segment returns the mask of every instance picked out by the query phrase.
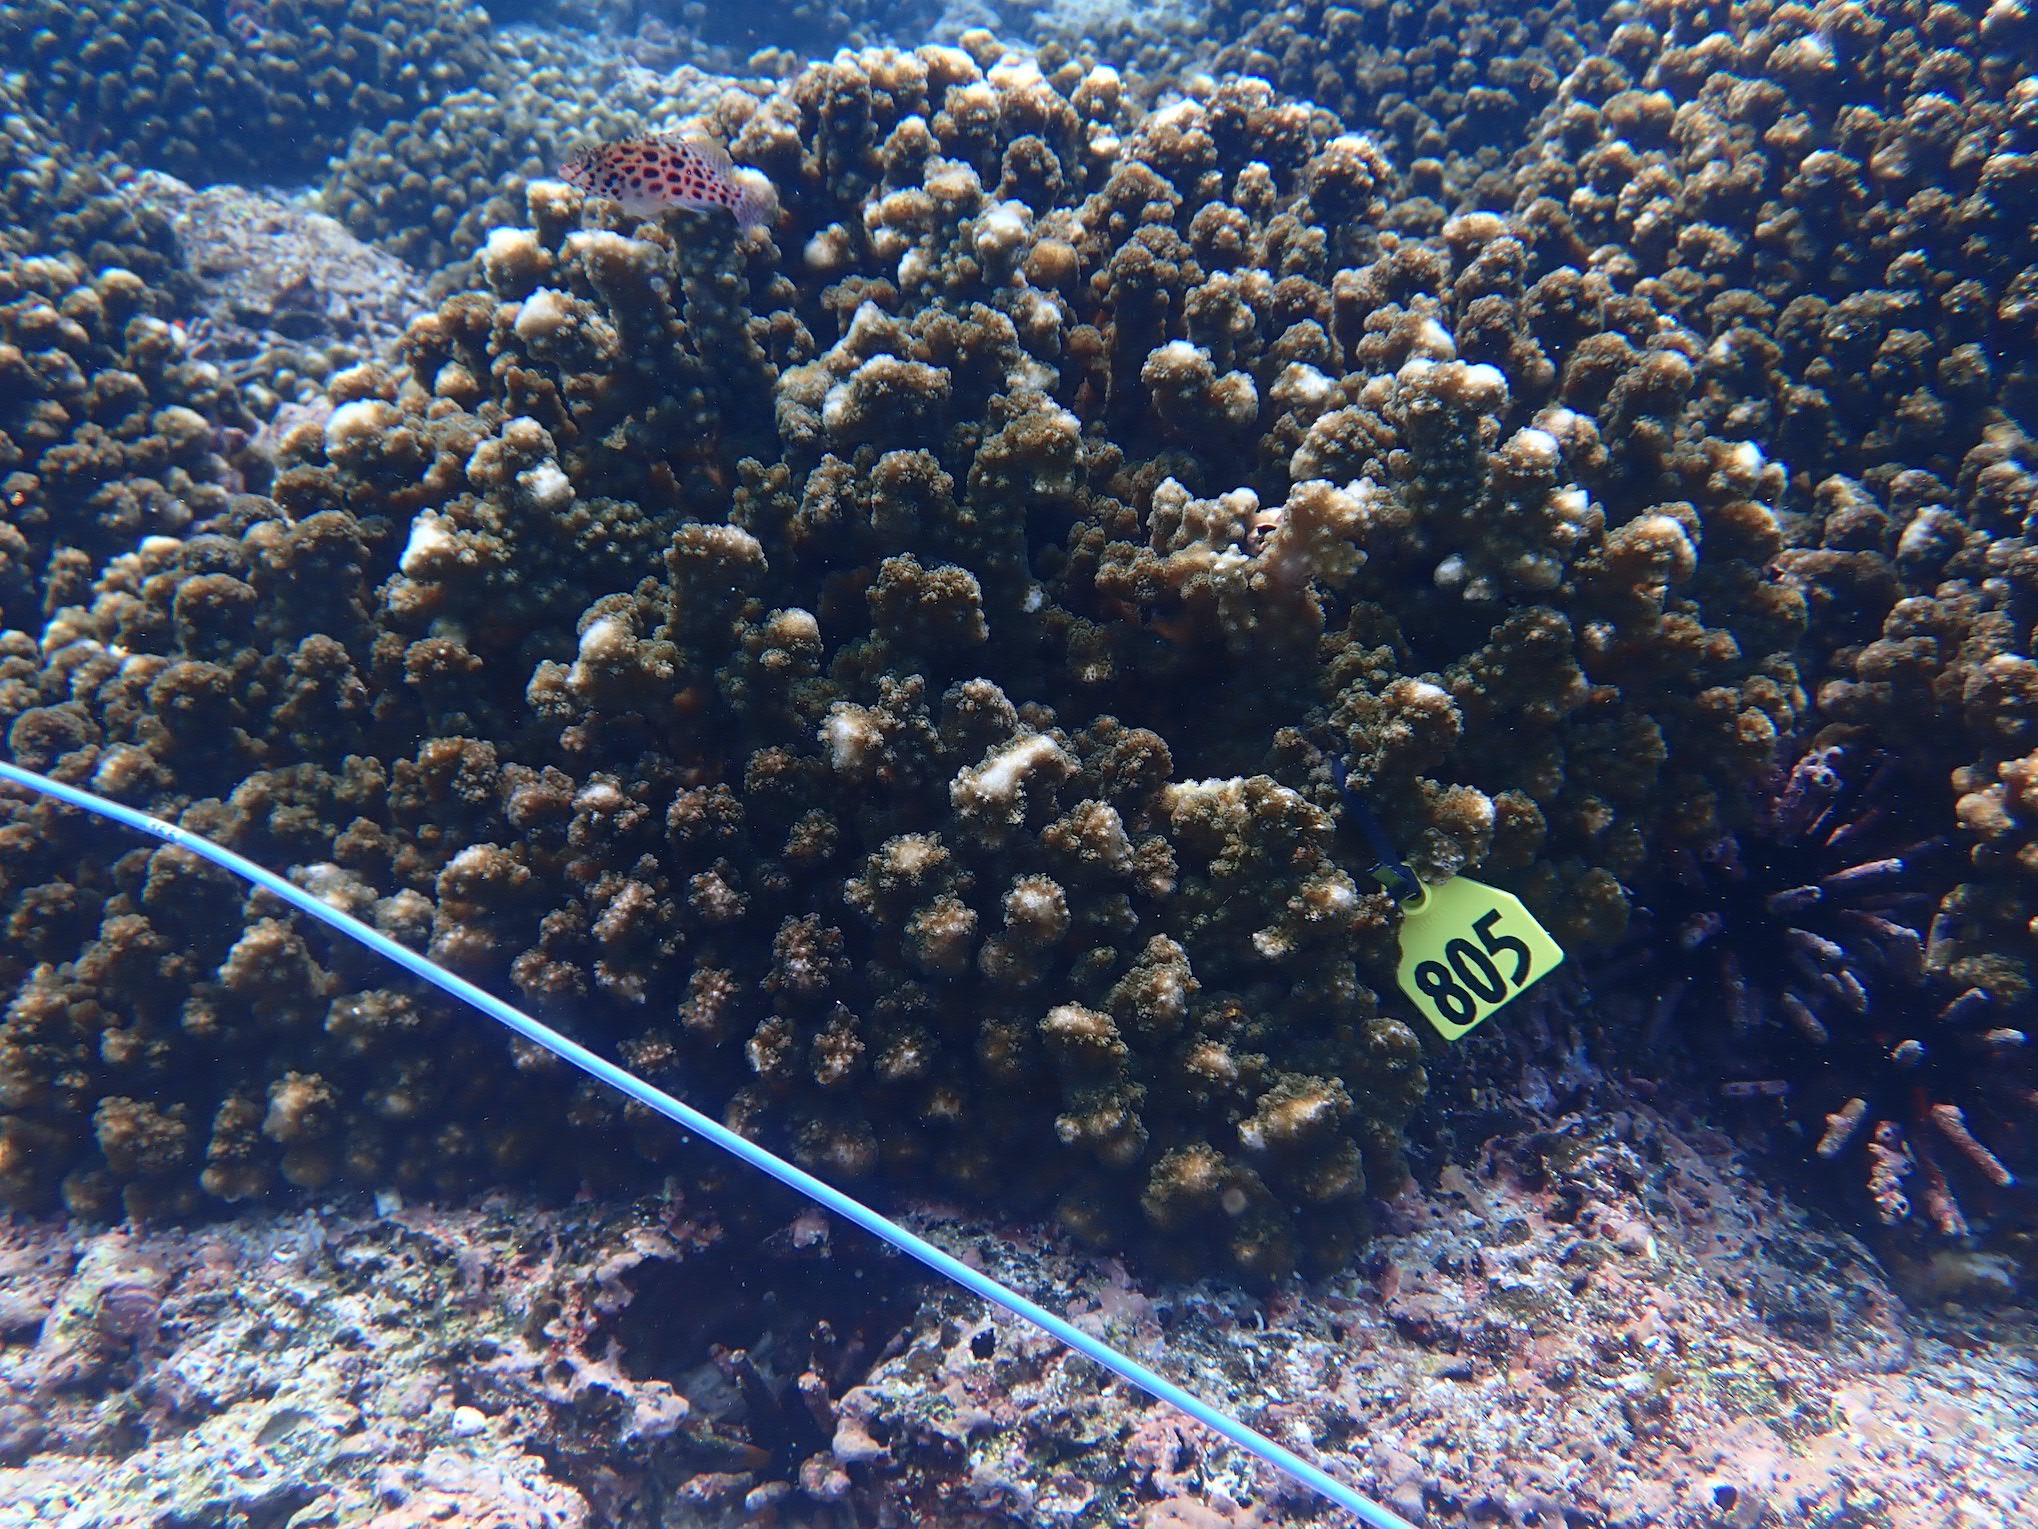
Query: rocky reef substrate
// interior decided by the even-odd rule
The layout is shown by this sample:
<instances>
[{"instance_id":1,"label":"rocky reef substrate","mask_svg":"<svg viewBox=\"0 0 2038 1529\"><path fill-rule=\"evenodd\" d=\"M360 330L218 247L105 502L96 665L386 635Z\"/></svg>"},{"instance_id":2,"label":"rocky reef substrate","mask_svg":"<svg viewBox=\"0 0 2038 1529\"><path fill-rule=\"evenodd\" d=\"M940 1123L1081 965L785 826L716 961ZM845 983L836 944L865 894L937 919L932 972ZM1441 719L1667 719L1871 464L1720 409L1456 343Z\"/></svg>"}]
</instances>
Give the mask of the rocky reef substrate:
<instances>
[{"instance_id":1,"label":"rocky reef substrate","mask_svg":"<svg viewBox=\"0 0 2038 1529\"><path fill-rule=\"evenodd\" d=\"M624 1204L537 1204L505 1192L450 1210L342 1197L209 1226L100 1232L14 1217L0 1229L0 1525L120 1529L245 1522L305 1529L578 1529L585 1525L1128 1525L1162 1529L1328 1522L1323 1507L1026 1328L942 1287L915 1285L909 1267L794 1202L742 1229L694 1213L677 1178L663 1194ZM1623 1529L1747 1529L1766 1523L2005 1529L2038 1513L2038 1334L2027 1319L1983 1310L2006 1286L1990 1260L1944 1255L1895 1288L1856 1243L1776 1199L1714 1132L1599 1082L1572 1109L1512 1107L1470 1161L1422 1175L1351 1273L1253 1298L1216 1283L1164 1287L1056 1237L927 1205L912 1217L921 1230L1287 1441L1429 1529L1570 1524Z\"/></svg>"}]
</instances>

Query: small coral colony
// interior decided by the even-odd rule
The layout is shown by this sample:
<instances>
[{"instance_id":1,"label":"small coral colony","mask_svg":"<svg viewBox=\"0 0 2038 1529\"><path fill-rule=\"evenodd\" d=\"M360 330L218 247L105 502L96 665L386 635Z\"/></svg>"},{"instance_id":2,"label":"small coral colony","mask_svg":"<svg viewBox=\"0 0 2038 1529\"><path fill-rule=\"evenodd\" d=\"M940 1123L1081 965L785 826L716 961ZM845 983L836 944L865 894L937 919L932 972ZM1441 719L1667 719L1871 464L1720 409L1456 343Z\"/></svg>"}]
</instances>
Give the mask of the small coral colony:
<instances>
[{"instance_id":1,"label":"small coral colony","mask_svg":"<svg viewBox=\"0 0 2038 1529\"><path fill-rule=\"evenodd\" d=\"M1660 3L1541 11L1215 8L1196 38L1155 27L910 49L863 44L751 83L507 50L475 15L416 0L191 8L7 0L7 235L0 247L0 703L12 758L159 811L274 866L837 1180L965 1193L1181 1267L1262 1276L1339 1261L1398 1182L1434 1055L1454 1043L1503 1083L1528 1004L1760 1132L1786 1170L1904 1239L1978 1236L2029 1255L2038 728L2032 409L2038 402L2038 89L2023 6ZM0 1196L92 1214L178 1214L288 1186L610 1182L675 1150L668 1134L189 861L12 797L4 807ZM283 345L221 368L182 331L175 233L131 183L134 166L202 179L320 173L326 207L432 274L435 297L387 355ZM87 108L117 72L133 111Z\"/></svg>"}]
</instances>

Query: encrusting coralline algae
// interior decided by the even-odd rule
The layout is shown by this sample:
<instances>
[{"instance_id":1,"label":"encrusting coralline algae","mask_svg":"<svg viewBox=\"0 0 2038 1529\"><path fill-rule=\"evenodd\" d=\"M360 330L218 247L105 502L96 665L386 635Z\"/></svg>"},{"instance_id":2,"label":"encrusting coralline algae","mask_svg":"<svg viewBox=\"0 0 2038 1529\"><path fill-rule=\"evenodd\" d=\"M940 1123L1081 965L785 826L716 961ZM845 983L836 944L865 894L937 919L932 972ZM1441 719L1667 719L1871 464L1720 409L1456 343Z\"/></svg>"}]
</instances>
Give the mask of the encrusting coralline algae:
<instances>
[{"instance_id":1,"label":"encrusting coralline algae","mask_svg":"<svg viewBox=\"0 0 2038 1529\"><path fill-rule=\"evenodd\" d=\"M411 324L397 357L331 373L324 417L229 467L238 406L174 351L174 289L28 255L9 260L11 573L0 672L13 756L145 803L281 866L835 1177L963 1187L1110 1243L1258 1276L1345 1257L1374 1193L1394 1187L1424 1066L1390 989L1394 918L1342 816L1332 755L1425 875L1474 870L1512 885L1577 952L1616 948L1667 853L1734 835L1802 743L1916 748L1900 720L1924 703L1944 724L1915 774L1958 785L1920 821L1977 849L1966 881L1911 872L1904 897L1947 916L1934 949L2010 1014L2026 995L2019 802L2024 370L2015 345L2030 232L2006 201L2026 158L2025 21L1833 6L1627 19L1552 77L1481 50L1530 127L1513 159L1407 118L1345 122L1301 93L1371 110L1311 48L1336 29L1262 20L1250 76L1188 77L1175 97L1062 46L866 49L712 101L697 124L774 185L780 209L765 242L695 213L645 222L551 180L474 249L478 280ZM10 1201L168 1214L290 1183L437 1186L614 1171L586 1146L624 1134L656 1158L661 1134L157 848L112 846L48 808L20 806L8 852L13 1000L0 1030ZM2028 1150L2028 1071L2016 1046L1989 1063L2019 1082L1966 1125L2012 1168ZM2003 1209L1940 1143L1960 1200Z\"/></svg>"}]
</instances>

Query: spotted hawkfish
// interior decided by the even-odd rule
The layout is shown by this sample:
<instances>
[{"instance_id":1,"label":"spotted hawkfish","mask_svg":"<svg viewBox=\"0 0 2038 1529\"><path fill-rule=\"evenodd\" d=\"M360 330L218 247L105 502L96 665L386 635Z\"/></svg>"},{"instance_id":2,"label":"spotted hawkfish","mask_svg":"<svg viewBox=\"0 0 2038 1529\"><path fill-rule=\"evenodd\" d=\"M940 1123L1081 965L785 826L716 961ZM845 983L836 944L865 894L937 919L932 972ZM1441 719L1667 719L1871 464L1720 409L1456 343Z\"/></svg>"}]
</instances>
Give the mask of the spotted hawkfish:
<instances>
[{"instance_id":1,"label":"spotted hawkfish","mask_svg":"<svg viewBox=\"0 0 2038 1529\"><path fill-rule=\"evenodd\" d=\"M727 207L740 228L746 234L767 226L771 199L768 189L737 179L730 156L720 144L706 138L671 135L650 135L607 143L575 152L561 168L562 179L590 193L614 200L635 216L652 217L672 206L693 209Z\"/></svg>"}]
</instances>

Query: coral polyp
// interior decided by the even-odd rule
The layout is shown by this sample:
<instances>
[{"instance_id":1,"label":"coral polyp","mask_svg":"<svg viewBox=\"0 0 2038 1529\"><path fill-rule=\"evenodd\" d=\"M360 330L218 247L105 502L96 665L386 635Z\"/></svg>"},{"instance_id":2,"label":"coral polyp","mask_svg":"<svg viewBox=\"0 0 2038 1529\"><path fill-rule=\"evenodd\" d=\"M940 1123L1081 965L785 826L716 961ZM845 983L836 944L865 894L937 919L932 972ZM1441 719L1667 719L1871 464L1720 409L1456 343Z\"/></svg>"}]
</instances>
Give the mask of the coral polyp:
<instances>
[{"instance_id":1,"label":"coral polyp","mask_svg":"<svg viewBox=\"0 0 2038 1529\"><path fill-rule=\"evenodd\" d=\"M1722 1050L1728 1097L1781 1101L1791 1132L1810 1159L1846 1166L1852 1191L1885 1226L1916 1218L1943 1235L1970 1231L1965 1205L1995 1205L2016 1180L2010 1161L2026 1146L2021 1119L2033 1106L2025 1032L2013 1024L2015 992L1967 956L1951 898L1961 863L1950 842L1922 831L1921 786L1894 756L1849 743L1807 749L1760 794L1746 824L1698 850L1674 850L1639 922L1664 973L1656 1013L1688 1034L1709 1023Z\"/></svg>"}]
</instances>

